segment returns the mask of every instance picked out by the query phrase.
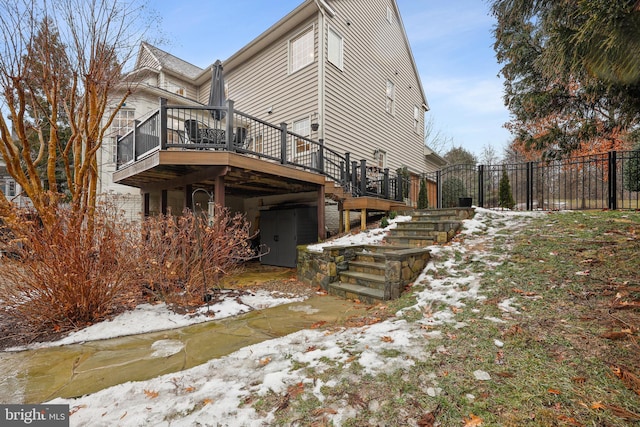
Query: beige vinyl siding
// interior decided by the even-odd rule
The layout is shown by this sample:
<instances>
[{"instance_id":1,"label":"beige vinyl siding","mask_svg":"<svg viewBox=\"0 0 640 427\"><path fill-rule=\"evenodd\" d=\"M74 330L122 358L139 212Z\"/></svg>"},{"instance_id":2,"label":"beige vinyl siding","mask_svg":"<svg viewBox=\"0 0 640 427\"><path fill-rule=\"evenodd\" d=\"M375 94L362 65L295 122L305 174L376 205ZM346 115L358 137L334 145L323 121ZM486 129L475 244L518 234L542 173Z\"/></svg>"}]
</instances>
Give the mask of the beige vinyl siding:
<instances>
[{"instance_id":1,"label":"beige vinyl siding","mask_svg":"<svg viewBox=\"0 0 640 427\"><path fill-rule=\"evenodd\" d=\"M293 122L312 115L317 109L318 39L317 40L318 29L315 17L308 20L270 46L269 48L254 56L240 67L225 75L228 86L228 97L235 101L235 108L239 110L277 125L285 121L291 128ZM292 73L289 72L289 41L310 28L314 30L314 62L299 70ZM271 114L266 114L269 108L273 109Z\"/></svg>"},{"instance_id":2,"label":"beige vinyl siding","mask_svg":"<svg viewBox=\"0 0 640 427\"><path fill-rule=\"evenodd\" d=\"M387 166L394 171L404 164L417 173L423 170L423 142L422 131L418 135L414 130L414 105L420 106L424 103L412 63L411 57L406 45L400 19L394 14L391 24L387 20L387 7L396 12L390 1L367 0L331 3L337 10L336 18L329 19L329 24L344 37L344 72L328 63L326 67L326 77L325 144L339 151L350 151L352 160L374 161L374 151L378 148L387 152ZM393 116L385 111L386 91L386 80L393 82L395 87L395 103ZM418 127L423 128L423 117Z\"/></svg>"},{"instance_id":3,"label":"beige vinyl siding","mask_svg":"<svg viewBox=\"0 0 640 427\"><path fill-rule=\"evenodd\" d=\"M184 80L174 76L162 73L163 77L162 86L159 88L166 90L171 93L177 94L191 99L197 99L197 88L191 83L189 83ZM179 93L177 90L181 87L183 89L183 93Z\"/></svg>"},{"instance_id":4,"label":"beige vinyl siding","mask_svg":"<svg viewBox=\"0 0 640 427\"><path fill-rule=\"evenodd\" d=\"M156 58L155 59L148 50L149 49L143 48L142 52L138 61L138 68L148 67L154 69L159 70L160 66Z\"/></svg>"}]
</instances>

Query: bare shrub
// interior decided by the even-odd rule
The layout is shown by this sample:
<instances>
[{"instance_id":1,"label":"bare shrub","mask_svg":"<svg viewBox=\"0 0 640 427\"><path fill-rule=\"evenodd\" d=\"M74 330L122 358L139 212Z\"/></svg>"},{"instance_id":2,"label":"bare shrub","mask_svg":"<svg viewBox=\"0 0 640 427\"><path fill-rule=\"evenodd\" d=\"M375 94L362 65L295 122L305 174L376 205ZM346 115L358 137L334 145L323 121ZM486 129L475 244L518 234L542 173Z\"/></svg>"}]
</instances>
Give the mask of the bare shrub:
<instances>
[{"instance_id":1,"label":"bare shrub","mask_svg":"<svg viewBox=\"0 0 640 427\"><path fill-rule=\"evenodd\" d=\"M52 226L45 228L35 216L19 215L20 221L12 221L11 226L12 239L6 249L14 256L4 257L0 263L0 275L5 293L3 297L6 312L26 324L34 331L64 331L88 325L101 320L129 305L135 305L135 297L141 294L139 286L139 272L134 255L140 232L133 232L130 224L120 220L118 213L106 207L97 208L94 229L89 231L83 214L59 207L52 207L57 221Z\"/></svg>"},{"instance_id":2,"label":"bare shrub","mask_svg":"<svg viewBox=\"0 0 640 427\"><path fill-rule=\"evenodd\" d=\"M200 305L210 289L219 287L220 280L225 276L238 271L244 262L261 256L251 246L250 224L242 213L231 214L227 208L215 205L213 219L196 215L187 209L180 217L164 216L149 218L143 223L143 248L145 271L143 275L145 284L155 297L169 303L183 306Z\"/></svg>"}]
</instances>

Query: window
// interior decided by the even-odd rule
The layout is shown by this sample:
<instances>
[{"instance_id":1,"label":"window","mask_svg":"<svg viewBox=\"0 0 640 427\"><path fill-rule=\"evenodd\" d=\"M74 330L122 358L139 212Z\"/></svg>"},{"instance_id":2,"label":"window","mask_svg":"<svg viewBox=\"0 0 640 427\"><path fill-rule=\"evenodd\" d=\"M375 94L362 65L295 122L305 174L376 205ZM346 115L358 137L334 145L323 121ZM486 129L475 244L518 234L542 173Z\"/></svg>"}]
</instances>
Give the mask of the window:
<instances>
[{"instance_id":1,"label":"window","mask_svg":"<svg viewBox=\"0 0 640 427\"><path fill-rule=\"evenodd\" d=\"M386 151L378 149L374 153L374 160L376 165L380 170L384 170L386 167L387 159L387 155Z\"/></svg>"},{"instance_id":2,"label":"window","mask_svg":"<svg viewBox=\"0 0 640 427\"><path fill-rule=\"evenodd\" d=\"M124 136L134 128L134 118L135 110L131 109L120 109L116 115L112 123L112 135L116 137L119 136Z\"/></svg>"},{"instance_id":3,"label":"window","mask_svg":"<svg viewBox=\"0 0 640 427\"><path fill-rule=\"evenodd\" d=\"M386 14L386 18L389 23L392 24L393 22L393 16L391 8L388 5L387 7Z\"/></svg>"},{"instance_id":4,"label":"window","mask_svg":"<svg viewBox=\"0 0 640 427\"><path fill-rule=\"evenodd\" d=\"M117 138L125 135L134 129L135 123L135 110L131 109L120 109L115 116L111 126L113 139L111 150L111 163L117 163Z\"/></svg>"},{"instance_id":5,"label":"window","mask_svg":"<svg viewBox=\"0 0 640 427\"><path fill-rule=\"evenodd\" d=\"M253 150L258 153L264 153L263 138L262 134L258 134L253 140Z\"/></svg>"},{"instance_id":6,"label":"window","mask_svg":"<svg viewBox=\"0 0 640 427\"><path fill-rule=\"evenodd\" d=\"M6 197L15 197L16 195L16 182L12 179L8 179L5 184L6 184L6 189L5 191Z\"/></svg>"},{"instance_id":7,"label":"window","mask_svg":"<svg viewBox=\"0 0 640 427\"><path fill-rule=\"evenodd\" d=\"M290 59L290 72L292 73L297 71L310 64L314 61L314 32L312 28L300 35L290 41L289 53Z\"/></svg>"},{"instance_id":8,"label":"window","mask_svg":"<svg viewBox=\"0 0 640 427\"><path fill-rule=\"evenodd\" d=\"M298 135L305 137L310 137L310 118L306 118L301 120L293 122L293 132ZM306 139L296 138L296 150L296 154L304 153L310 150L310 143Z\"/></svg>"},{"instance_id":9,"label":"window","mask_svg":"<svg viewBox=\"0 0 640 427\"><path fill-rule=\"evenodd\" d=\"M394 114L394 106L395 92L395 88L394 83L388 80L387 82L386 89L386 106L385 108L388 113L393 114Z\"/></svg>"},{"instance_id":10,"label":"window","mask_svg":"<svg viewBox=\"0 0 640 427\"><path fill-rule=\"evenodd\" d=\"M343 38L331 28L329 28L328 35L328 58L329 62L336 66L341 70L343 70Z\"/></svg>"},{"instance_id":11,"label":"window","mask_svg":"<svg viewBox=\"0 0 640 427\"><path fill-rule=\"evenodd\" d=\"M415 132L419 133L420 117L420 110L418 106L414 106L414 128Z\"/></svg>"}]
</instances>

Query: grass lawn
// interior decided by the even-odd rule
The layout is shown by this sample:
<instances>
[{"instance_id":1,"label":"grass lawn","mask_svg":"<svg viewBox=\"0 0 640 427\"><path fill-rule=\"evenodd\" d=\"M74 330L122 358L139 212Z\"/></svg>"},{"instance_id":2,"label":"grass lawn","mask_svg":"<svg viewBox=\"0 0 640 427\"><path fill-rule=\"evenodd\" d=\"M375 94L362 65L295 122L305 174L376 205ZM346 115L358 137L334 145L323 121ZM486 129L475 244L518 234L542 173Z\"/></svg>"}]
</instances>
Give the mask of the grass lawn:
<instances>
[{"instance_id":1,"label":"grass lawn","mask_svg":"<svg viewBox=\"0 0 640 427\"><path fill-rule=\"evenodd\" d=\"M448 254L454 262L442 263L433 276L439 279L472 274L480 278L480 298L468 298L463 305L448 307L447 303L435 301L432 305L415 310L415 292L429 291L429 283L417 283L397 301L372 313L372 317L401 317L422 327L425 338L421 357L395 350L387 358L414 359L412 365L387 374L369 375L355 363L331 362L331 367L320 372L310 369L304 374L332 387L321 387L322 401L307 387L291 388L287 394L261 396L246 402L258 410L271 411L276 406L277 425L328 425L325 415L331 412L332 402L348 403L355 411L342 425L495 426L619 426L640 425L640 345L637 340L640 323L640 215L636 212L606 211L558 212L527 220L523 226L496 234L488 245ZM424 320L446 309L455 316L455 321L431 327ZM429 334L437 330L438 340Z\"/></svg>"}]
</instances>

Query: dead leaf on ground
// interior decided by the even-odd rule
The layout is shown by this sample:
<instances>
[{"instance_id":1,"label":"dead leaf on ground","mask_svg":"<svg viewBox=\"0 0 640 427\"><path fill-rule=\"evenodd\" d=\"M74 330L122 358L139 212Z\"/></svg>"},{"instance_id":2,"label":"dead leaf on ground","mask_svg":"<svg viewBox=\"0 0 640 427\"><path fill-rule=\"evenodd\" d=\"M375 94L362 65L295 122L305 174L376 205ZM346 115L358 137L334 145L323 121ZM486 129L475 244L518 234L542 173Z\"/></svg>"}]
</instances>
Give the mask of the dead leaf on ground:
<instances>
[{"instance_id":1,"label":"dead leaf on ground","mask_svg":"<svg viewBox=\"0 0 640 427\"><path fill-rule=\"evenodd\" d=\"M327 323L327 321L318 321L311 325L311 329L315 329L319 328Z\"/></svg>"},{"instance_id":2,"label":"dead leaf on ground","mask_svg":"<svg viewBox=\"0 0 640 427\"><path fill-rule=\"evenodd\" d=\"M209 405L209 404L213 403L213 399L207 398L203 400L203 406Z\"/></svg>"},{"instance_id":3,"label":"dead leaf on ground","mask_svg":"<svg viewBox=\"0 0 640 427\"><path fill-rule=\"evenodd\" d=\"M436 417L437 417L440 410L440 405L438 405L433 411L423 414L421 418L419 419L417 423L419 427L434 427L436 421Z\"/></svg>"},{"instance_id":4,"label":"dead leaf on ground","mask_svg":"<svg viewBox=\"0 0 640 427\"><path fill-rule=\"evenodd\" d=\"M331 408L319 408L312 411L312 415L315 416L319 416L325 414L337 414L337 412L335 409Z\"/></svg>"},{"instance_id":5,"label":"dead leaf on ground","mask_svg":"<svg viewBox=\"0 0 640 427\"><path fill-rule=\"evenodd\" d=\"M639 308L640 310L640 301L622 301L612 304L612 308L615 309L628 309Z\"/></svg>"},{"instance_id":6,"label":"dead leaf on ground","mask_svg":"<svg viewBox=\"0 0 640 427\"><path fill-rule=\"evenodd\" d=\"M530 291L525 291L518 288L513 288L512 291L516 293L520 294L524 296L537 296L537 293Z\"/></svg>"},{"instance_id":7,"label":"dead leaf on ground","mask_svg":"<svg viewBox=\"0 0 640 427\"><path fill-rule=\"evenodd\" d=\"M640 378L625 367L618 365L610 365L611 370L618 378L622 380L626 387L633 391L640 396Z\"/></svg>"},{"instance_id":8,"label":"dead leaf on ground","mask_svg":"<svg viewBox=\"0 0 640 427\"><path fill-rule=\"evenodd\" d=\"M271 358L270 357L266 357L264 358L259 360L260 367L261 366L265 366L271 362Z\"/></svg>"},{"instance_id":9,"label":"dead leaf on ground","mask_svg":"<svg viewBox=\"0 0 640 427\"><path fill-rule=\"evenodd\" d=\"M523 333L523 329L520 325L516 324L517 325L512 325L510 328L505 331L501 332L504 337L510 336L519 335Z\"/></svg>"},{"instance_id":10,"label":"dead leaf on ground","mask_svg":"<svg viewBox=\"0 0 640 427\"><path fill-rule=\"evenodd\" d=\"M469 419L463 419L464 423L465 421L464 427L478 427L482 425L483 424L483 420L479 417L478 417L471 413Z\"/></svg>"},{"instance_id":11,"label":"dead leaf on ground","mask_svg":"<svg viewBox=\"0 0 640 427\"><path fill-rule=\"evenodd\" d=\"M282 398L280 402L276 408L275 412L278 412L288 407L290 400L290 396L287 392Z\"/></svg>"},{"instance_id":12,"label":"dead leaf on ground","mask_svg":"<svg viewBox=\"0 0 640 427\"><path fill-rule=\"evenodd\" d=\"M550 388L549 390L548 388L548 393L550 394L559 395L562 393L559 390Z\"/></svg>"},{"instance_id":13,"label":"dead leaf on ground","mask_svg":"<svg viewBox=\"0 0 640 427\"><path fill-rule=\"evenodd\" d=\"M606 409L611 411L617 417L629 420L640 420L640 414L638 414L634 413L616 405L607 405L609 404L605 405Z\"/></svg>"},{"instance_id":14,"label":"dead leaf on ground","mask_svg":"<svg viewBox=\"0 0 640 427\"><path fill-rule=\"evenodd\" d=\"M148 398L153 399L157 398L159 394L159 392L150 390L144 389L144 393Z\"/></svg>"},{"instance_id":15,"label":"dead leaf on ground","mask_svg":"<svg viewBox=\"0 0 640 427\"><path fill-rule=\"evenodd\" d=\"M556 418L559 420L569 424L573 426L581 427L585 426L579 422L574 418L563 415L560 415Z\"/></svg>"},{"instance_id":16,"label":"dead leaf on ground","mask_svg":"<svg viewBox=\"0 0 640 427\"><path fill-rule=\"evenodd\" d=\"M394 342L394 339L392 337L388 336L382 336L381 339L384 342L390 343Z\"/></svg>"},{"instance_id":17,"label":"dead leaf on ground","mask_svg":"<svg viewBox=\"0 0 640 427\"><path fill-rule=\"evenodd\" d=\"M83 405L77 405L72 407L69 411L69 416L73 415L74 414L80 410L80 409L85 408L86 408L86 405L82 404Z\"/></svg>"},{"instance_id":18,"label":"dead leaf on ground","mask_svg":"<svg viewBox=\"0 0 640 427\"><path fill-rule=\"evenodd\" d=\"M435 421L435 417L432 412L430 412L425 414L418 420L417 425L420 427L434 427Z\"/></svg>"},{"instance_id":19,"label":"dead leaf on ground","mask_svg":"<svg viewBox=\"0 0 640 427\"><path fill-rule=\"evenodd\" d=\"M629 330L627 331L611 331L601 334L600 337L603 338L613 340L619 340L626 339L630 334L631 336L631 331Z\"/></svg>"}]
</instances>

